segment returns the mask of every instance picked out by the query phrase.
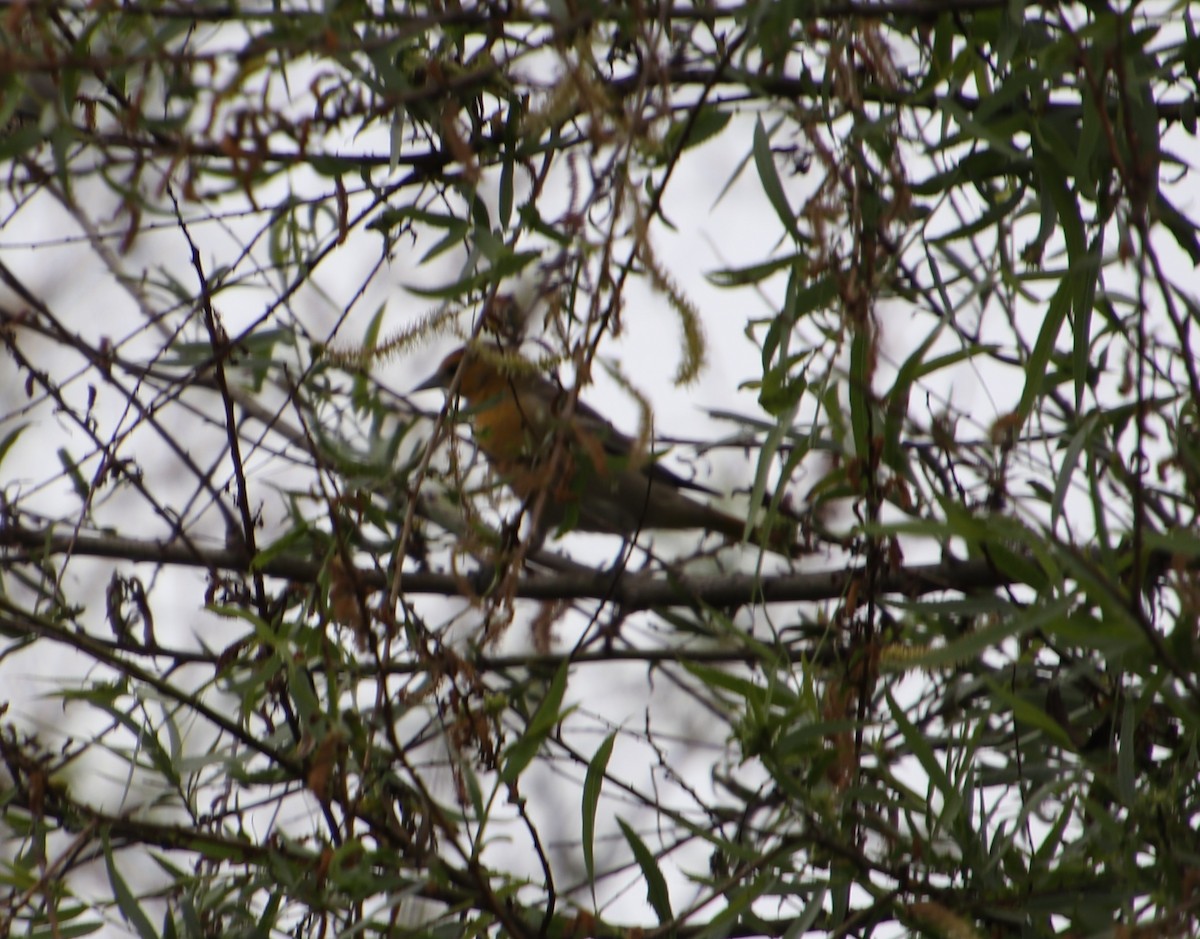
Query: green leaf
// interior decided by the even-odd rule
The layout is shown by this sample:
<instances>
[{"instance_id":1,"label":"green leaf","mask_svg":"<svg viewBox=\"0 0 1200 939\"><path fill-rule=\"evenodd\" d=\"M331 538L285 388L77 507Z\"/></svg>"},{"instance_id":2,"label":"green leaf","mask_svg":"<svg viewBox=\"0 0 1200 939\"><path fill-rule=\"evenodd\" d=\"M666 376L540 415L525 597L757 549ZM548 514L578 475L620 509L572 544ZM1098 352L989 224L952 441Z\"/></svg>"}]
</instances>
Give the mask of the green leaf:
<instances>
[{"instance_id":1,"label":"green leaf","mask_svg":"<svg viewBox=\"0 0 1200 939\"><path fill-rule=\"evenodd\" d=\"M909 753L916 757L928 777L931 784L942 794L943 802L941 814L935 820L948 827L961 810L961 795L957 787L953 785L944 768L938 761L934 751L924 733L918 730L906 716L902 707L897 703L888 689L886 696L893 718L906 743Z\"/></svg>"},{"instance_id":2,"label":"green leaf","mask_svg":"<svg viewBox=\"0 0 1200 939\"><path fill-rule=\"evenodd\" d=\"M285 891L278 889L271 892L256 923L257 934L261 936L270 936L277 923L285 895Z\"/></svg>"},{"instance_id":3,"label":"green leaf","mask_svg":"<svg viewBox=\"0 0 1200 939\"><path fill-rule=\"evenodd\" d=\"M1117 788L1124 806L1133 806L1137 799L1136 774L1136 758L1137 743L1136 738L1137 706L1132 695L1123 695L1122 700L1121 728L1117 756Z\"/></svg>"},{"instance_id":4,"label":"green leaf","mask_svg":"<svg viewBox=\"0 0 1200 939\"><path fill-rule=\"evenodd\" d=\"M705 275L709 282L720 288L730 288L758 284L777 273L807 263L808 254L799 252L779 258L741 268L727 268L715 270Z\"/></svg>"},{"instance_id":5,"label":"green leaf","mask_svg":"<svg viewBox=\"0 0 1200 939\"><path fill-rule=\"evenodd\" d=\"M1091 365L1091 342L1090 327L1094 310L1095 296L1100 270L1105 228L1101 225L1086 255L1086 261L1072 262L1069 276L1075 281L1073 304L1075 311L1072 349L1076 408L1081 408L1088 382Z\"/></svg>"},{"instance_id":6,"label":"green leaf","mask_svg":"<svg viewBox=\"0 0 1200 939\"><path fill-rule=\"evenodd\" d=\"M530 720L523 735L507 749L501 774L501 780L507 784L514 783L535 757L545 740L565 715L560 710L565 691L570 662L564 661L559 667L546 692L545 696Z\"/></svg>"},{"instance_id":7,"label":"green leaf","mask_svg":"<svg viewBox=\"0 0 1200 939\"><path fill-rule=\"evenodd\" d=\"M998 702L1006 704L1012 712L1014 719L1020 723L1045 733L1056 745L1071 751L1075 750L1076 746L1066 729L1045 710L1025 699L1013 694L1010 690L998 682L988 679L985 683Z\"/></svg>"},{"instance_id":8,"label":"green leaf","mask_svg":"<svg viewBox=\"0 0 1200 939\"><path fill-rule=\"evenodd\" d=\"M765 373L759 390L758 403L766 412L776 419L776 427L772 430L782 433L790 429L801 400L808 386L802 369L798 374L793 371L798 357L788 357L787 360L772 368ZM759 501L752 501L751 505L758 505ZM755 499L762 494L755 494Z\"/></svg>"},{"instance_id":9,"label":"green leaf","mask_svg":"<svg viewBox=\"0 0 1200 939\"><path fill-rule=\"evenodd\" d=\"M666 923L673 918L666 881L653 855L644 843L624 820L618 817L617 821L627 842L633 851L635 860L641 869L647 886L647 899L658 917L660 925Z\"/></svg>"},{"instance_id":10,"label":"green leaf","mask_svg":"<svg viewBox=\"0 0 1200 939\"><path fill-rule=\"evenodd\" d=\"M54 924L43 929L36 929L23 934L26 939L77 939L81 937L91 935L105 927L103 922L89 922L70 924L65 924L66 915L63 910L59 909L55 911L55 920Z\"/></svg>"},{"instance_id":11,"label":"green leaf","mask_svg":"<svg viewBox=\"0 0 1200 939\"><path fill-rule=\"evenodd\" d=\"M788 201L776 168L770 142L761 120L756 120L753 141L753 153L755 163L764 192L786 230L798 244L803 244L805 240L798 229L794 213Z\"/></svg>"},{"instance_id":12,"label":"green leaf","mask_svg":"<svg viewBox=\"0 0 1200 939\"><path fill-rule=\"evenodd\" d=\"M378 344L378 339L387 305L386 301L381 303L368 325L361 346L363 367L355 371L351 397L355 410L362 414L368 409L371 402L370 385L368 381L369 365Z\"/></svg>"},{"instance_id":13,"label":"green leaf","mask_svg":"<svg viewBox=\"0 0 1200 939\"><path fill-rule=\"evenodd\" d=\"M1179 247L1186 252L1194 266L1200 266L1200 240L1197 236L1197 227L1191 219L1182 213L1160 192L1155 200L1154 207L1158 220L1169 230Z\"/></svg>"},{"instance_id":14,"label":"green leaf","mask_svg":"<svg viewBox=\"0 0 1200 939\"><path fill-rule=\"evenodd\" d=\"M30 425L27 423L22 423L17 426L4 437L0 444L0 462L2 462L25 428Z\"/></svg>"},{"instance_id":15,"label":"green leaf","mask_svg":"<svg viewBox=\"0 0 1200 939\"><path fill-rule=\"evenodd\" d=\"M723 689L751 703L766 702L769 697L771 706L792 707L796 701L795 692L784 686L777 685L769 689L756 681L738 676L724 670L684 660L682 664L687 671L699 679L711 689Z\"/></svg>"},{"instance_id":16,"label":"green leaf","mask_svg":"<svg viewBox=\"0 0 1200 939\"><path fill-rule=\"evenodd\" d=\"M1070 277L1063 279L1050 301L1043 324L1029 359L1025 366L1026 380L1018 411L1024 419L1032 413L1042 390L1051 356L1054 352L1056 341L1071 305L1071 290Z\"/></svg>"},{"instance_id":17,"label":"green leaf","mask_svg":"<svg viewBox=\"0 0 1200 939\"><path fill-rule=\"evenodd\" d=\"M466 220L456 216L424 210L414 206L402 206L383 210L366 226L368 230L388 231L405 222L417 222L435 228L439 228L461 236L471 227Z\"/></svg>"},{"instance_id":18,"label":"green leaf","mask_svg":"<svg viewBox=\"0 0 1200 939\"><path fill-rule=\"evenodd\" d=\"M732 114L713 105L702 105L699 110L672 124L664 137L664 153L673 154L699 145L719 134L728 124Z\"/></svg>"},{"instance_id":19,"label":"green leaf","mask_svg":"<svg viewBox=\"0 0 1200 939\"><path fill-rule=\"evenodd\" d=\"M962 663L976 661L985 651L997 647L1006 640L1026 634L1036 629L1048 628L1051 623L1065 618L1074 601L1071 596L1063 596L1051 602L1027 609L1017 610L955 640L909 660L904 664L918 668L934 668L951 667Z\"/></svg>"},{"instance_id":20,"label":"green leaf","mask_svg":"<svg viewBox=\"0 0 1200 939\"><path fill-rule=\"evenodd\" d=\"M1075 818L1074 813L1075 798L1071 795L1056 813L1057 817L1051 829L1045 836L1033 854L1030 872L1039 871L1049 871L1063 840L1068 824ZM1026 799L1026 806L1022 811L1022 815L1036 807L1042 805L1041 799Z\"/></svg>"},{"instance_id":21,"label":"green leaf","mask_svg":"<svg viewBox=\"0 0 1200 939\"><path fill-rule=\"evenodd\" d=\"M780 939L798 939L812 929L818 918L824 911L824 902L828 892L827 887L818 884L806 904L802 914L791 922Z\"/></svg>"},{"instance_id":22,"label":"green leaf","mask_svg":"<svg viewBox=\"0 0 1200 939\"><path fill-rule=\"evenodd\" d=\"M1079 429L1073 434L1058 466L1051 511L1050 531L1054 531L1059 519L1064 516L1065 499L1081 453L1091 440L1098 422L1098 415L1092 414L1085 419Z\"/></svg>"},{"instance_id":23,"label":"green leaf","mask_svg":"<svg viewBox=\"0 0 1200 939\"><path fill-rule=\"evenodd\" d=\"M1145 546L1148 550L1157 550L1190 557L1200 557L1200 533L1188 528L1173 528L1164 533L1148 532L1144 538Z\"/></svg>"},{"instance_id":24,"label":"green leaf","mask_svg":"<svg viewBox=\"0 0 1200 939\"><path fill-rule=\"evenodd\" d=\"M64 471L69 479L76 494L80 499L86 502L88 498L89 486L78 465L65 448L58 448L57 454Z\"/></svg>"},{"instance_id":25,"label":"green leaf","mask_svg":"<svg viewBox=\"0 0 1200 939\"><path fill-rule=\"evenodd\" d=\"M515 156L511 146L505 148L501 166L498 197L498 222L502 230L507 231L511 220L514 197Z\"/></svg>"},{"instance_id":26,"label":"green leaf","mask_svg":"<svg viewBox=\"0 0 1200 939\"><path fill-rule=\"evenodd\" d=\"M582 846L588 880L594 893L595 884L594 875L594 847L595 819L603 783L603 778L614 747L615 732L608 735L597 750L588 766L583 789L582 814Z\"/></svg>"},{"instance_id":27,"label":"green leaf","mask_svg":"<svg viewBox=\"0 0 1200 939\"><path fill-rule=\"evenodd\" d=\"M871 378L871 357L868 347L871 341L870 331L860 329L855 332L851 342L851 354L848 393L853 439L857 458L865 463L869 458L869 451L872 421L870 412L871 402L870 386Z\"/></svg>"},{"instance_id":28,"label":"green leaf","mask_svg":"<svg viewBox=\"0 0 1200 939\"><path fill-rule=\"evenodd\" d=\"M1015 129L1013 120L999 120L990 125L979 121L973 114L949 97L940 100L941 109L953 123L962 128L963 133L948 135L939 142L937 150L948 150L962 146L972 139L982 140L1009 160L1019 163L1025 159L1027 155L1013 145L1013 137Z\"/></svg>"},{"instance_id":29,"label":"green leaf","mask_svg":"<svg viewBox=\"0 0 1200 939\"><path fill-rule=\"evenodd\" d=\"M977 355L992 351L989 347L974 345L925 361L926 356L951 318L949 314L940 320L921 343L908 357L898 371L891 390L886 395L887 406L884 418L883 445L883 456L886 463L905 477L910 476L903 446L904 434L904 422L908 419L911 390L916 382L940 370L970 359Z\"/></svg>"},{"instance_id":30,"label":"green leaf","mask_svg":"<svg viewBox=\"0 0 1200 939\"><path fill-rule=\"evenodd\" d=\"M469 275L454 282L440 287L426 288L409 285L405 288L415 295L432 299L452 299L464 296L496 283L519 272L542 256L540 251L531 250L510 253L500 258L488 269Z\"/></svg>"},{"instance_id":31,"label":"green leaf","mask_svg":"<svg viewBox=\"0 0 1200 939\"><path fill-rule=\"evenodd\" d=\"M1114 649L1137 647L1147 642L1146 637L1129 607L1127 596L1116 571L1099 568L1066 545L1056 554L1065 574L1073 579L1091 602L1097 605L1103 615L1099 617L1092 617L1091 644L1102 642L1110 643L1110 654L1115 655Z\"/></svg>"},{"instance_id":32,"label":"green leaf","mask_svg":"<svg viewBox=\"0 0 1200 939\"><path fill-rule=\"evenodd\" d=\"M109 838L105 833L102 838L106 868L115 899L118 907L129 924L134 927L141 939L158 939L158 934L125 881L118 872Z\"/></svg>"}]
</instances>

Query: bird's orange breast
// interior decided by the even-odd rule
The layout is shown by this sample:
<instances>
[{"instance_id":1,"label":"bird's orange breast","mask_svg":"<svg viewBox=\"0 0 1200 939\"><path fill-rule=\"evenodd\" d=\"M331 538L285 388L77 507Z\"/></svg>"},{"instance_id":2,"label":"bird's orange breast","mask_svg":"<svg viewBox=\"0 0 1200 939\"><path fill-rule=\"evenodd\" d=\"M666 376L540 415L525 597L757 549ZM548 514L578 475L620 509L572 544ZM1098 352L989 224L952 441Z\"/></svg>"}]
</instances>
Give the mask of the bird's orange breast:
<instances>
[{"instance_id":1,"label":"bird's orange breast","mask_svg":"<svg viewBox=\"0 0 1200 939\"><path fill-rule=\"evenodd\" d=\"M506 472L506 464L513 464L532 459L539 448L540 438L545 432L532 423L526 409L522 408L516 396L508 389L494 389L492 393L472 402L471 421L476 441L485 454L502 472Z\"/></svg>"}]
</instances>

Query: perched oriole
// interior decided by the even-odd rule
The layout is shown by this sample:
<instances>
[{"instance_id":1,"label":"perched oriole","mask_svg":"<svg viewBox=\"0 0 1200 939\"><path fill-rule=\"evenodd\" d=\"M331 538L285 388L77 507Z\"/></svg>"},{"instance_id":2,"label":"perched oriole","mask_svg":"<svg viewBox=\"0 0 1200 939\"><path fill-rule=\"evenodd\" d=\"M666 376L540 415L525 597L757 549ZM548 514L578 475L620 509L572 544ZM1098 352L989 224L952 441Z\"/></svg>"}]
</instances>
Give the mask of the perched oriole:
<instances>
[{"instance_id":1,"label":"perched oriole","mask_svg":"<svg viewBox=\"0 0 1200 939\"><path fill-rule=\"evenodd\" d=\"M539 519L542 530L562 525L577 530L632 536L642 529L702 529L739 542L745 533L745 521L698 501L684 491L714 495L714 491L678 476L646 455L639 455L634 442L581 400L569 409L570 396L561 386L539 374L531 363L493 346L463 346L446 356L436 372L414 390L454 389L468 404L475 442L501 480L531 508L544 490ZM772 531L765 547L786 555L799 553L789 543L782 528Z\"/></svg>"}]
</instances>

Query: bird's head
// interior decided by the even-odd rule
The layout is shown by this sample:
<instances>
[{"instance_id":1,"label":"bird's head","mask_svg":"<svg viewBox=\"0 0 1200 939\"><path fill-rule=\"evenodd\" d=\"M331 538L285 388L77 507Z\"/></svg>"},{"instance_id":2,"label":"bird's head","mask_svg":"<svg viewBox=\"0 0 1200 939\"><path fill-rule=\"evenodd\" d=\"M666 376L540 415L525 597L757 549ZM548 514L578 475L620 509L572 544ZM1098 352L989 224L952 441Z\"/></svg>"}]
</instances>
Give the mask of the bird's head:
<instances>
[{"instance_id":1,"label":"bird's head","mask_svg":"<svg viewBox=\"0 0 1200 939\"><path fill-rule=\"evenodd\" d=\"M465 345L447 354L434 374L412 390L419 391L437 388L448 390L461 370L461 377L457 386L459 394L469 400L475 400L492 395L505 389L511 380L510 371L503 366L504 354L496 347L477 348Z\"/></svg>"}]
</instances>

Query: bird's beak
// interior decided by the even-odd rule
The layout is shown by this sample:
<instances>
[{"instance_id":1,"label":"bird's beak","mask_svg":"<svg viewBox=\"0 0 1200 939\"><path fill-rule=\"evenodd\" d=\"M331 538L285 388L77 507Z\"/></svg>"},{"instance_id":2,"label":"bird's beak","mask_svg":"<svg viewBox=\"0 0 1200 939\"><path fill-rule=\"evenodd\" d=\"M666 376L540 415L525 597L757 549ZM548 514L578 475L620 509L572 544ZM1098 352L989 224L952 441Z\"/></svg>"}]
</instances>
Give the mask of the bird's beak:
<instances>
[{"instance_id":1,"label":"bird's beak","mask_svg":"<svg viewBox=\"0 0 1200 939\"><path fill-rule=\"evenodd\" d=\"M412 392L417 392L436 389L444 389L444 383L441 376L440 371L433 374L412 389Z\"/></svg>"}]
</instances>

